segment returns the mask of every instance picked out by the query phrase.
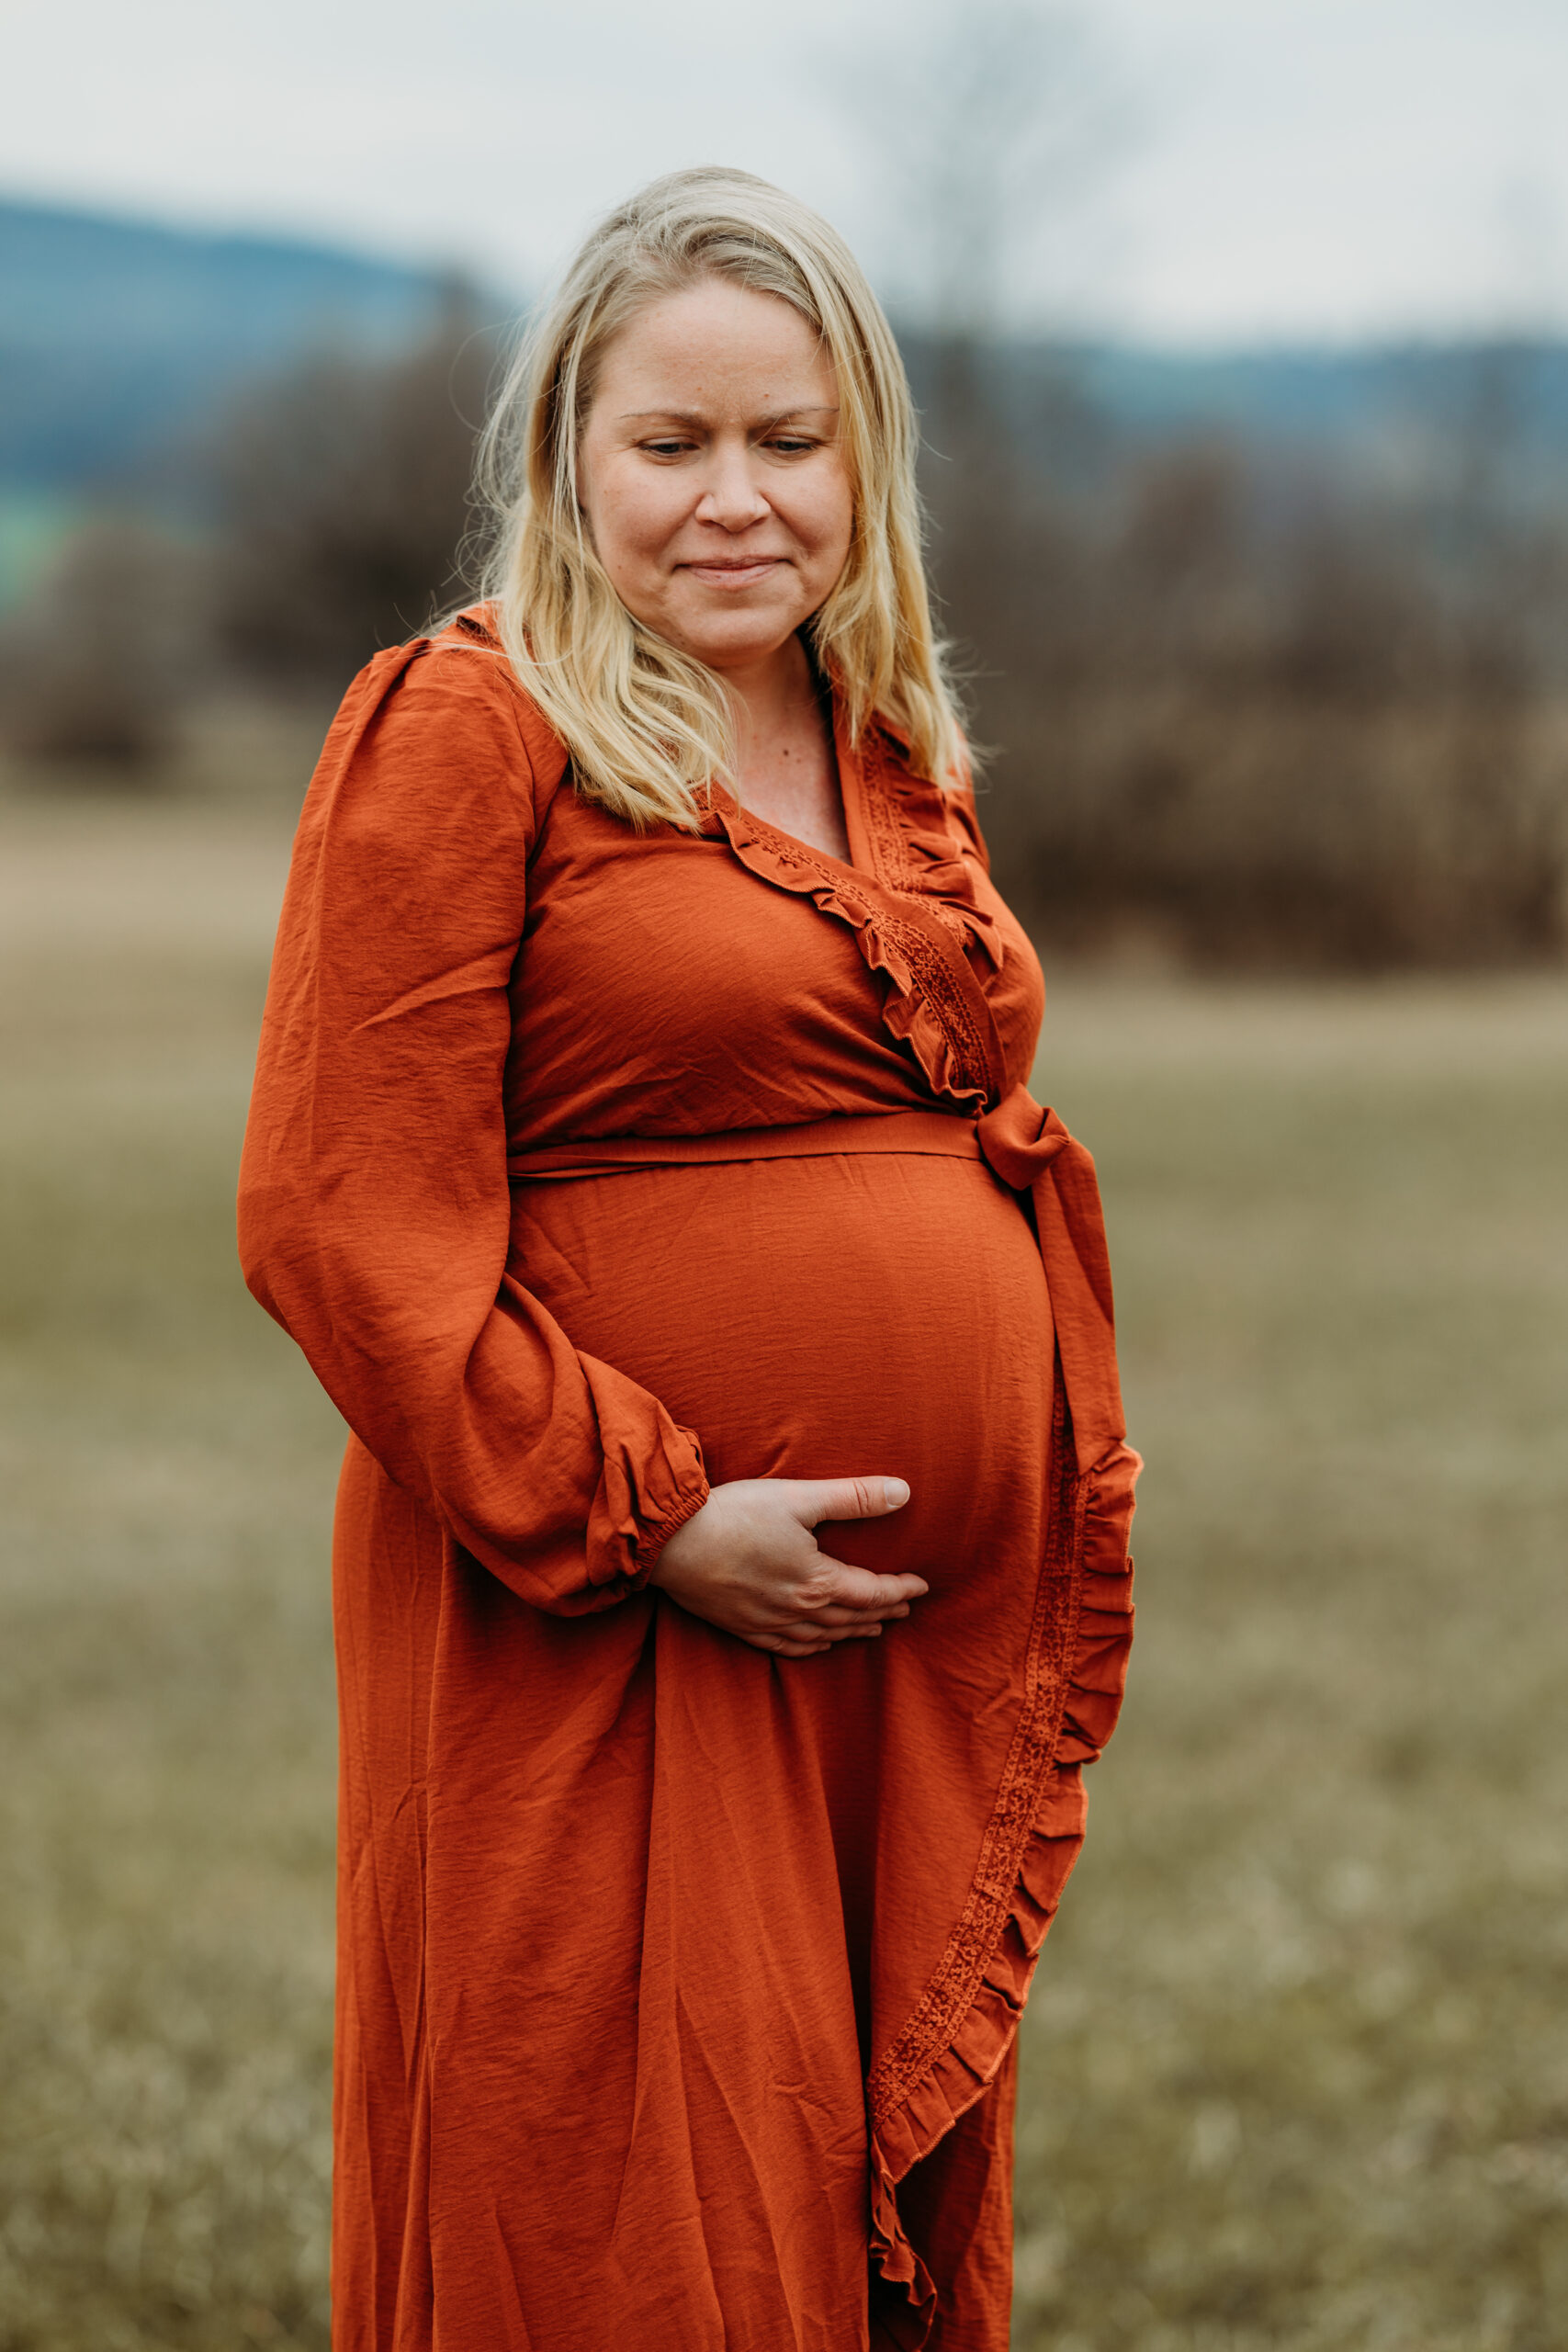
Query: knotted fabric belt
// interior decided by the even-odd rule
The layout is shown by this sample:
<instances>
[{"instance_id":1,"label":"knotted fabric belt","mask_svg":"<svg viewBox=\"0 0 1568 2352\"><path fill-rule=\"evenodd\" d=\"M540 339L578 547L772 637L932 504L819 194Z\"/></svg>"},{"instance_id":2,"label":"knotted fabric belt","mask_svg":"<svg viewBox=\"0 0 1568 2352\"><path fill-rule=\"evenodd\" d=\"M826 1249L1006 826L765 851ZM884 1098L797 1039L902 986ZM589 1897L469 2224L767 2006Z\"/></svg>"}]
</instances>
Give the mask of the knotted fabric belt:
<instances>
[{"instance_id":1,"label":"knotted fabric belt","mask_svg":"<svg viewBox=\"0 0 1568 2352\"><path fill-rule=\"evenodd\" d=\"M1050 1109L1043 1109L1019 1085L978 1120L928 1111L830 1117L793 1125L736 1130L716 1135L595 1139L544 1148L510 1156L507 1169L513 1184L604 1177L660 1168L865 1154L934 1156L984 1161L1009 1188L1032 1194L1041 1253L1048 1283L1079 1472L1087 1472L1125 1435L1114 1347L1112 1293L1100 1196L1092 1157Z\"/></svg>"}]
</instances>

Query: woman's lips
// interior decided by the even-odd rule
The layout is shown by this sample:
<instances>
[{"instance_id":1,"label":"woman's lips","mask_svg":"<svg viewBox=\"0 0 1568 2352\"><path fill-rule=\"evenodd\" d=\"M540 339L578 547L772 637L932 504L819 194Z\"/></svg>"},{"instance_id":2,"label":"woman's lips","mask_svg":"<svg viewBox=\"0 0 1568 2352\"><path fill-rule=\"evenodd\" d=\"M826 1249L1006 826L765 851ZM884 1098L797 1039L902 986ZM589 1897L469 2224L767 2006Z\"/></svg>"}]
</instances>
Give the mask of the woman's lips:
<instances>
[{"instance_id":1,"label":"woman's lips","mask_svg":"<svg viewBox=\"0 0 1568 2352\"><path fill-rule=\"evenodd\" d=\"M742 561L690 562L682 567L695 580L724 590L736 590L756 584L786 560L780 558L760 558Z\"/></svg>"}]
</instances>

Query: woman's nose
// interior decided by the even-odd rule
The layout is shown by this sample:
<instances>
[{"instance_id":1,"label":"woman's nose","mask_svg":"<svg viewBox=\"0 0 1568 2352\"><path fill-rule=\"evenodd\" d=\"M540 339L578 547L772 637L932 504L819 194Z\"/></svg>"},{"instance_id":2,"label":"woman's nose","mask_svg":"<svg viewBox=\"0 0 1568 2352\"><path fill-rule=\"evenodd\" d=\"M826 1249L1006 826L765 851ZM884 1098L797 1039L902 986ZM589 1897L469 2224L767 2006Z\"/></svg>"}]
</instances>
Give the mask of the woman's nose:
<instances>
[{"instance_id":1,"label":"woman's nose","mask_svg":"<svg viewBox=\"0 0 1568 2352\"><path fill-rule=\"evenodd\" d=\"M709 476L696 511L697 520L714 523L731 532L740 531L764 519L772 510L752 473L750 450L715 453Z\"/></svg>"}]
</instances>

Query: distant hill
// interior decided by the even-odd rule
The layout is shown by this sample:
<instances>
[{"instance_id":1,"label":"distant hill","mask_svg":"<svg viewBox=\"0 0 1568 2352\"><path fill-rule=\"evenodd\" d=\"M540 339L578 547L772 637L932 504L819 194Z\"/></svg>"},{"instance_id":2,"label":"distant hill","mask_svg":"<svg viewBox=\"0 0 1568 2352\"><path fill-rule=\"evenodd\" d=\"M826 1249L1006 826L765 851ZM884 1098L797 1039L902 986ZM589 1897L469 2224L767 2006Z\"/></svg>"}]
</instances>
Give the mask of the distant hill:
<instances>
[{"instance_id":1,"label":"distant hill","mask_svg":"<svg viewBox=\"0 0 1568 2352\"><path fill-rule=\"evenodd\" d=\"M1224 439L1246 446L1268 466L1290 456L1315 458L1359 480L1416 485L1461 467L1491 467L1520 496L1568 506L1568 341L1477 341L1179 353L1129 345L1015 342L999 347L984 365L991 397L1012 420L1017 446L1034 451L1047 470L1091 488L1097 469L1115 469L1129 449L1182 439ZM918 401L927 403L939 379L940 356L927 338L908 336L904 345Z\"/></svg>"},{"instance_id":2,"label":"distant hill","mask_svg":"<svg viewBox=\"0 0 1568 2352\"><path fill-rule=\"evenodd\" d=\"M115 481L179 442L227 388L259 368L279 367L308 347L328 345L389 349L412 342L431 323L443 297L443 281L433 272L286 239L199 233L15 201L0 201L0 493L71 492Z\"/></svg>"},{"instance_id":3,"label":"distant hill","mask_svg":"<svg viewBox=\"0 0 1568 2352\"><path fill-rule=\"evenodd\" d=\"M1250 437L1337 444L1407 427L1418 419L1444 431L1493 417L1498 425L1541 443L1568 444L1568 342L1499 338L1495 340L1222 352L1176 356L1111 346L1084 353L1086 387L1131 425L1156 429L1232 428Z\"/></svg>"},{"instance_id":4,"label":"distant hill","mask_svg":"<svg viewBox=\"0 0 1568 2352\"><path fill-rule=\"evenodd\" d=\"M154 469L167 488L181 447L231 387L258 370L280 368L313 346L390 350L413 341L434 319L446 289L436 273L299 241L243 235L215 236L11 200L0 203L0 537L45 528L34 520L106 487L147 487ZM1205 433L1228 434L1257 445L1317 447L1342 463L1418 464L1423 443L1452 449L1457 435L1507 437L1512 469L1562 499L1568 485L1568 343L1306 348L1179 354L1113 344L1077 346L1021 342L999 348L988 365L997 390L1024 428L1021 445L1071 469L1073 431L1125 443ZM929 339L905 338L918 397L931 385L933 357ZM485 300L499 322L509 305L498 296Z\"/></svg>"}]
</instances>

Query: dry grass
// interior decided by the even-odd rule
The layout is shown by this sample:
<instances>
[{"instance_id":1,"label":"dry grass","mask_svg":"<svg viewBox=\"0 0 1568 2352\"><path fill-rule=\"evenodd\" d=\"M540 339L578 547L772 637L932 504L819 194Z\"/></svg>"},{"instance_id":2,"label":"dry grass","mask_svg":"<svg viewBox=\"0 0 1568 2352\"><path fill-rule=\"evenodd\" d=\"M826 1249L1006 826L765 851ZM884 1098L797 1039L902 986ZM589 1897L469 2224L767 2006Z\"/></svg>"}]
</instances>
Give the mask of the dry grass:
<instances>
[{"instance_id":1,"label":"dry grass","mask_svg":"<svg viewBox=\"0 0 1568 2352\"><path fill-rule=\"evenodd\" d=\"M277 815L72 802L53 817L13 804L5 810L0 1001L5 1250L0 1283L6 1518L0 1663L4 1691L4 2126L0 2340L10 2352L98 2352L324 2343L325 2083L329 2041L333 1728L323 1545L338 1441L330 1408L235 1280L230 1204L254 1029L288 835Z\"/></svg>"},{"instance_id":2,"label":"dry grass","mask_svg":"<svg viewBox=\"0 0 1568 2352\"><path fill-rule=\"evenodd\" d=\"M1568 1843L1554 1705L1568 1649L1560 1598L1568 990L1553 983L1238 992L1074 980L1059 987L1042 1088L1098 1148L1114 1226L1135 1430L1151 1460L1140 1531L1143 1619L1127 1725L1098 1776L1094 1829L1031 2011L1022 2125L1019 2346L1045 2352L1551 2352L1568 2337ZM220 803L0 803L0 1170L6 1236L0 1286L6 1513L0 1653L5 1694L0 2342L6 2352L211 2352L323 2346L333 1735L323 1548L339 1431L300 1363L243 1295L231 1260L230 1195L287 824L276 808L243 793Z\"/></svg>"},{"instance_id":3,"label":"dry grass","mask_svg":"<svg viewBox=\"0 0 1568 2352\"><path fill-rule=\"evenodd\" d=\"M1099 1148L1118 1259L1131 1413L1150 1464L1137 1546L1143 1566L1141 1628L1126 1726L1100 1769L1089 1845L1044 1966L1031 2022L1022 2136L1019 2343L1056 2352L1546 2352L1568 2340L1568 1771L1555 1734L1568 1642L1562 1610L1568 1314L1562 1171L1568 1161L1568 988L1520 983L1258 993L1063 989L1041 1081Z\"/></svg>"}]
</instances>

